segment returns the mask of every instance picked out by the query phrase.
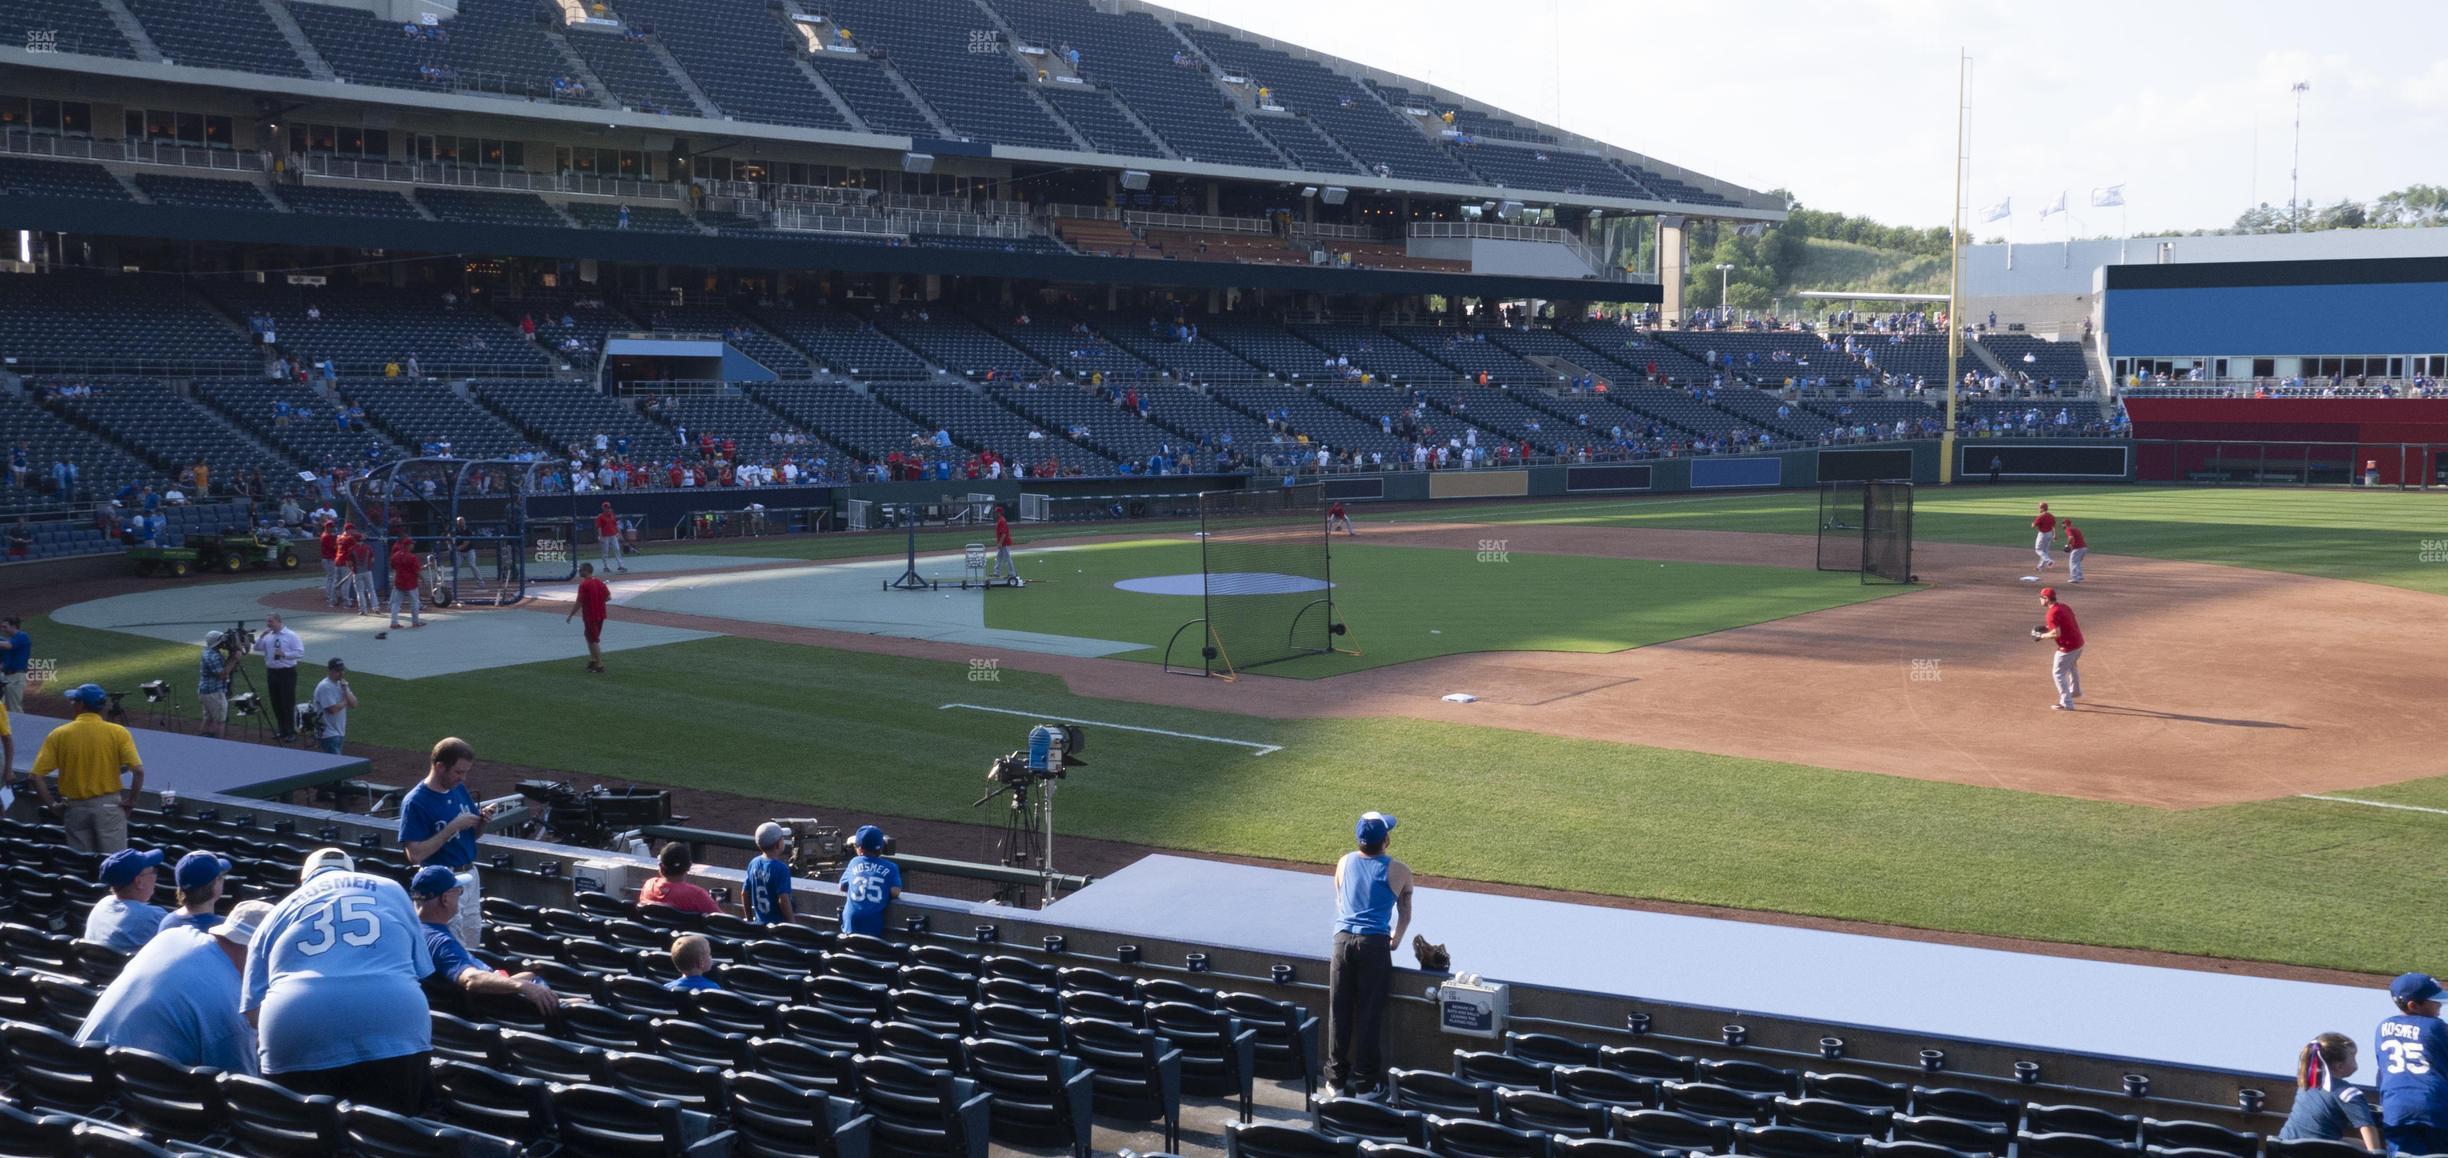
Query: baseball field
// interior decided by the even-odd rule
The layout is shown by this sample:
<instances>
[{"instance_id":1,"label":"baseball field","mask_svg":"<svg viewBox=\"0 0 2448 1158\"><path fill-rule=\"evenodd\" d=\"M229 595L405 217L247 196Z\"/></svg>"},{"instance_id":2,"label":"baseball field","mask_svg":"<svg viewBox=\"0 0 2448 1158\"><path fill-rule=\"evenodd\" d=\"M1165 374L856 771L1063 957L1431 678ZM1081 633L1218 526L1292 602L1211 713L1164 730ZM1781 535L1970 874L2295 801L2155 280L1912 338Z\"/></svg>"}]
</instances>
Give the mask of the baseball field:
<instances>
[{"instance_id":1,"label":"baseball field","mask_svg":"<svg viewBox=\"0 0 2448 1158\"><path fill-rule=\"evenodd\" d=\"M605 677L563 657L410 680L361 673L351 744L415 751L445 732L467 736L490 761L862 814L972 823L982 768L1040 717L1087 721L1093 746L1061 798L1062 833L1161 848L1324 864L1344 843L1334 818L1375 807L1402 817L1402 853L1421 871L1446 877L1930 929L2386 973L2430 960L2424 922L2366 919L2361 910L2448 889L2436 851L2448 830L2441 626L2448 616L2448 514L2437 495L2380 492L1923 487L1917 513L1919 586L1873 587L1808 569L1817 498L1811 492L1491 504L1359 512L1359 536L1334 542L1337 597L1363 655L1304 658L1229 683L1162 675L1151 649L1091 658L623 607L612 622L682 622L714 636L616 654ZM1188 527L1016 527L1027 589L980 595L986 627L1160 647L1188 597L1126 592L1116 582L1199 570ZM2092 543L2090 582L2062 589L2090 635L2081 710L2051 713L2044 650L2024 637L2038 606L2026 522L2042 499L2081 523ZM120 686L193 672L194 647L42 619L27 624L63 680ZM840 536L709 545L709 554L806 561L782 576L899 551L899 538ZM488 618L534 611L446 612L432 628L481 653ZM974 531L924 535L921 551L956 550Z\"/></svg>"}]
</instances>

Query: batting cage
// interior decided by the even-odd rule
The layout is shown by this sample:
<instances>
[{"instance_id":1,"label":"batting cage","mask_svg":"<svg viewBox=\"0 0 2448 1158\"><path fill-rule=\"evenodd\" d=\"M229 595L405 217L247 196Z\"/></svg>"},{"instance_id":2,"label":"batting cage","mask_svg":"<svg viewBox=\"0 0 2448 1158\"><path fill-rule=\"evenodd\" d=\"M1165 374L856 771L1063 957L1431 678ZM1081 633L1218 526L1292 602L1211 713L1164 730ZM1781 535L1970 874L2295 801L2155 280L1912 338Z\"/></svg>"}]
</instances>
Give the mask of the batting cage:
<instances>
[{"instance_id":1,"label":"batting cage","mask_svg":"<svg viewBox=\"0 0 2448 1158\"><path fill-rule=\"evenodd\" d=\"M392 538L409 537L422 562L421 593L429 606L511 606L527 598L531 583L574 581L578 559L575 538L580 519L576 494L543 485L550 465L531 461L416 458L380 464L349 480L344 491L350 518L380 543L375 572L386 595L392 571L387 562Z\"/></svg>"},{"instance_id":2,"label":"batting cage","mask_svg":"<svg viewBox=\"0 0 2448 1158\"><path fill-rule=\"evenodd\" d=\"M1185 674L1233 676L1241 671L1301 656L1334 652L1346 629L1336 613L1322 486L1310 485L1277 489L1203 492L1198 497L1202 551L1203 618L1182 626L1167 647L1165 669ZM1195 632L1200 642L1194 649L1184 639Z\"/></svg>"},{"instance_id":3,"label":"batting cage","mask_svg":"<svg viewBox=\"0 0 2448 1158\"><path fill-rule=\"evenodd\" d=\"M1914 488L1911 482L1826 482L1820 486L1817 570L1858 572L1863 582L1909 583L1915 581L1911 565Z\"/></svg>"}]
</instances>

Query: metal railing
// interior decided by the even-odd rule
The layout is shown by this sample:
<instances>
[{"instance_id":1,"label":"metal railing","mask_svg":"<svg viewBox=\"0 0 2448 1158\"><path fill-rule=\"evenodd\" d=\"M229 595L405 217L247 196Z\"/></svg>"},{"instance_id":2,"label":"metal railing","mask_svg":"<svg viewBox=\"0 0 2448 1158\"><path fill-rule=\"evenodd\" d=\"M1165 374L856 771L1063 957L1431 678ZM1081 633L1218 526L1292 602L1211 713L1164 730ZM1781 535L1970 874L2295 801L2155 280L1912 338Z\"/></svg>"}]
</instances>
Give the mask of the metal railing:
<instances>
[{"instance_id":1,"label":"metal railing","mask_svg":"<svg viewBox=\"0 0 2448 1158\"><path fill-rule=\"evenodd\" d=\"M1627 273L1606 260L1596 249L1570 231L1550 226L1528 226L1481 222L1413 222L1407 230L1410 238L1464 238L1517 241L1563 245L1602 279L1626 281Z\"/></svg>"},{"instance_id":2,"label":"metal railing","mask_svg":"<svg viewBox=\"0 0 2448 1158\"><path fill-rule=\"evenodd\" d=\"M1024 202L1001 200L973 201L964 198L909 194L885 194L877 197L877 205L887 209L905 209L1006 217L1026 217L1034 215L1032 208Z\"/></svg>"},{"instance_id":3,"label":"metal railing","mask_svg":"<svg viewBox=\"0 0 2448 1158\"><path fill-rule=\"evenodd\" d=\"M0 153L24 156L166 166L228 172L264 172L266 167L261 153L224 147L196 146L164 141L118 141L40 133L25 129L12 129L0 134Z\"/></svg>"},{"instance_id":4,"label":"metal railing","mask_svg":"<svg viewBox=\"0 0 2448 1158\"><path fill-rule=\"evenodd\" d=\"M2115 392L2121 397L2296 399L2328 399L2437 398L2448 397L2448 383L2427 379L2381 378L2367 377L2334 382L2271 378L2255 379L2220 379L2120 387Z\"/></svg>"},{"instance_id":5,"label":"metal railing","mask_svg":"<svg viewBox=\"0 0 2448 1158\"><path fill-rule=\"evenodd\" d=\"M772 209L766 216L766 223L777 230L899 238L906 238L908 232L892 220L871 216L858 216L808 211L785 207Z\"/></svg>"},{"instance_id":6,"label":"metal railing","mask_svg":"<svg viewBox=\"0 0 2448 1158\"><path fill-rule=\"evenodd\" d=\"M411 162L348 158L318 153L304 156L305 174L340 179L504 191L521 191L610 198L686 202L688 186L668 182L572 173L554 174L434 162Z\"/></svg>"},{"instance_id":7,"label":"metal railing","mask_svg":"<svg viewBox=\"0 0 2448 1158\"><path fill-rule=\"evenodd\" d=\"M1181 214L1132 210L1123 213L1122 221L1147 228L1218 233L1243 233L1270 237L1275 231L1272 222L1265 219Z\"/></svg>"},{"instance_id":8,"label":"metal railing","mask_svg":"<svg viewBox=\"0 0 2448 1158\"><path fill-rule=\"evenodd\" d=\"M1316 222L1294 222L1291 227L1291 233L1296 238L1317 238L1337 240L1368 241L1384 240L1374 227Z\"/></svg>"}]
</instances>

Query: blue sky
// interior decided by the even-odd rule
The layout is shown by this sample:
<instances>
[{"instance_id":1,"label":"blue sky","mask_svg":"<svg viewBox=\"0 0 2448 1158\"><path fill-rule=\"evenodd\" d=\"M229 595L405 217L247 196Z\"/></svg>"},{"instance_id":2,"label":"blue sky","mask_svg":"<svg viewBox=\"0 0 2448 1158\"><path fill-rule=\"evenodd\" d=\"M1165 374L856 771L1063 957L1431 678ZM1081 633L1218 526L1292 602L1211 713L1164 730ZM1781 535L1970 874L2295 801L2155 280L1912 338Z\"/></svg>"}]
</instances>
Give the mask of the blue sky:
<instances>
[{"instance_id":1,"label":"blue sky","mask_svg":"<svg viewBox=\"0 0 2448 1158\"><path fill-rule=\"evenodd\" d=\"M2226 225L2256 200L2282 206L2288 196L2294 81L2312 84L2303 104L2301 183L2306 201L2365 200L2411 183L2448 181L2448 4L2435 0L2375 0L2332 8L2263 2L1861 0L1845 5L1768 0L1665 4L1646 0L1518 0L1500 5L1454 0L1171 0L1164 6L1423 80L1629 149L1756 188L1788 187L1806 204L1908 225L1942 225L1949 215L1957 51L1974 57L1970 201L1974 211L2011 196L2017 239L2200 228ZM2087 207L2089 189L2124 184L2126 214ZM2036 210L2064 189L2074 213L2042 222ZM1980 237L2007 230L1972 221Z\"/></svg>"}]
</instances>

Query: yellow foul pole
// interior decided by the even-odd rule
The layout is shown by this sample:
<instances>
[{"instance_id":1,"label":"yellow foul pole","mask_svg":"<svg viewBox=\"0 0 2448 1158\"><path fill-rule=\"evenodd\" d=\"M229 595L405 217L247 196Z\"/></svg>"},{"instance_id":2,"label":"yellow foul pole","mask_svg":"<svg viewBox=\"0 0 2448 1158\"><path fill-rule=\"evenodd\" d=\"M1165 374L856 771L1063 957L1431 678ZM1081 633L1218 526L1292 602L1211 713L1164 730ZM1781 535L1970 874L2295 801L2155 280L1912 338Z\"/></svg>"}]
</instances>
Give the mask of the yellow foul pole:
<instances>
[{"instance_id":1,"label":"yellow foul pole","mask_svg":"<svg viewBox=\"0 0 2448 1158\"><path fill-rule=\"evenodd\" d=\"M1955 470L1959 365L1962 353L1962 332L1960 297L1963 238L1964 178L1966 155L1965 128L1969 63L1968 54L1959 52L1958 112L1952 222L1950 233L1950 273L1947 319L1949 333L1945 390L1946 402L1938 480L1943 484L1954 482Z\"/></svg>"}]
</instances>

